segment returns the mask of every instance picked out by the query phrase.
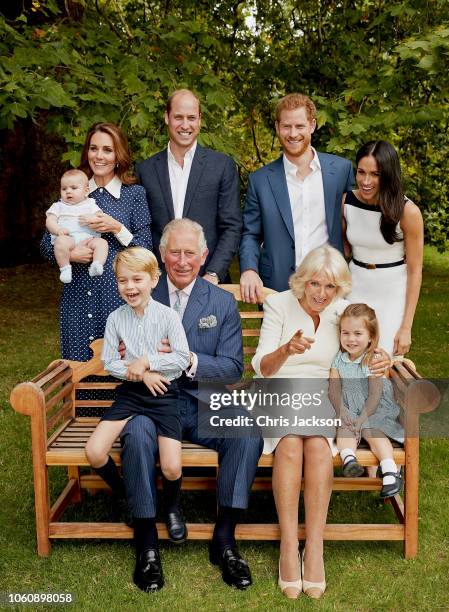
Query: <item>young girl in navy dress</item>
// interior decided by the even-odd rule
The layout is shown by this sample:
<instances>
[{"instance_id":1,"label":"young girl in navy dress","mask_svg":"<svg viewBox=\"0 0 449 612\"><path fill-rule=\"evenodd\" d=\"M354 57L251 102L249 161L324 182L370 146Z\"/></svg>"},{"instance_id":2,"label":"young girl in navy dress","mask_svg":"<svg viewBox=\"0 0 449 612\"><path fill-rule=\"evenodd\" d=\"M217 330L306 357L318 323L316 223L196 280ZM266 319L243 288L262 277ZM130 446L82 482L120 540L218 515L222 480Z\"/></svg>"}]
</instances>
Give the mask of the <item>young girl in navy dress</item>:
<instances>
[{"instance_id":1,"label":"young girl in navy dress","mask_svg":"<svg viewBox=\"0 0 449 612\"><path fill-rule=\"evenodd\" d=\"M179 512L178 507L182 474L181 455L181 420L176 380L189 365L189 348L180 317L175 311L151 298L151 291L156 285L160 274L156 258L150 251L139 247L133 247L120 252L115 258L113 266L120 295L125 303L109 315L106 325L102 355L105 369L113 376L126 381L118 387L116 401L105 413L86 445L86 455L93 468L111 487L116 498L123 498L125 493L123 482L109 452L116 438L120 435L128 420L135 415L145 415L153 421L158 433L159 456L164 483L164 504L166 513ZM163 338L168 338L172 351L168 353L158 351ZM119 342L124 342L126 349L126 360L120 359Z\"/></svg>"},{"instance_id":2,"label":"young girl in navy dress","mask_svg":"<svg viewBox=\"0 0 449 612\"><path fill-rule=\"evenodd\" d=\"M343 475L349 477L361 476L365 470L357 461L355 451L362 436L368 443L371 450L379 460L383 479L381 498L392 497L400 491L403 482L393 458L393 448L389 438L401 442L405 439L403 429L398 421L399 408L393 399L391 383L387 379L372 376L367 366L378 344L379 328L374 310L365 304L351 304L343 312L340 319L340 350L333 361L330 372L330 396L336 412L342 423L337 432L337 445L343 464Z\"/></svg>"}]
</instances>

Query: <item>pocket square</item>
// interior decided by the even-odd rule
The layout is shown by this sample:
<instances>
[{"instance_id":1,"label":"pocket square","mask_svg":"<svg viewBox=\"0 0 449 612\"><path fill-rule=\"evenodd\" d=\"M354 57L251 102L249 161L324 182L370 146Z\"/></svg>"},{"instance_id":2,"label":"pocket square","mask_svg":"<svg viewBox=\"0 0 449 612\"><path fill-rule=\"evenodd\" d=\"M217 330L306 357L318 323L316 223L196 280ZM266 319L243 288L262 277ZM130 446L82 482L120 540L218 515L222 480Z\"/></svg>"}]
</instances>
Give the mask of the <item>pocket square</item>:
<instances>
[{"instance_id":1,"label":"pocket square","mask_svg":"<svg viewBox=\"0 0 449 612\"><path fill-rule=\"evenodd\" d=\"M198 326L200 329L204 329L216 327L217 325L217 320L215 316L216 315L209 315L209 316L201 318L199 321Z\"/></svg>"}]
</instances>

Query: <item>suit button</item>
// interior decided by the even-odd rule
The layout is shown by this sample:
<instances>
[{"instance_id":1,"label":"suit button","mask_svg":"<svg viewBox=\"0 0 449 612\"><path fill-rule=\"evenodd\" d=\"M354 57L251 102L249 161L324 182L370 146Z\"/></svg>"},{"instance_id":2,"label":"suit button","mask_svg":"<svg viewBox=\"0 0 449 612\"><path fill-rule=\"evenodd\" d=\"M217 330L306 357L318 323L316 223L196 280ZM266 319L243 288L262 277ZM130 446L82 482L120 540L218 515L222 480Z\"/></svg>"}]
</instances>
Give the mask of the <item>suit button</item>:
<instances>
[{"instance_id":1,"label":"suit button","mask_svg":"<svg viewBox=\"0 0 449 612\"><path fill-rule=\"evenodd\" d=\"M295 270L295 266L294 268L293 266L289 269L294 272Z\"/></svg>"}]
</instances>

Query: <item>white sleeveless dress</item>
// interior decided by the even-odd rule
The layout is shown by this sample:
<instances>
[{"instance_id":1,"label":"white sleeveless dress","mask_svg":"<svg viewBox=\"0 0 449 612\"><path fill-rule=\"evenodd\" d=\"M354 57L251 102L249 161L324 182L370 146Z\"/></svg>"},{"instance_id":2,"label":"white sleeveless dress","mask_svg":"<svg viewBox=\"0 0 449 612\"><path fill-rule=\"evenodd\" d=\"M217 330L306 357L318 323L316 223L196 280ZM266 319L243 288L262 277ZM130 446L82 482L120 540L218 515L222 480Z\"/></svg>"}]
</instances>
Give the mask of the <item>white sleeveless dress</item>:
<instances>
[{"instance_id":1,"label":"white sleeveless dress","mask_svg":"<svg viewBox=\"0 0 449 612\"><path fill-rule=\"evenodd\" d=\"M407 283L407 267L405 263L397 266L386 268L366 269L355 264L352 260L349 265L352 276L352 291L347 299L352 303L366 303L375 310L380 328L380 336L379 347L383 348L391 355L393 351L394 337L401 324L405 307L405 303ZM352 192L348 192L344 208L344 214L347 226L346 235L351 246L354 259L364 263L382 264L396 262L405 258L405 252L404 241L396 242L391 245L386 242L380 230L381 213L379 206L373 206L360 202ZM401 237L400 226L396 229Z\"/></svg>"}]
</instances>

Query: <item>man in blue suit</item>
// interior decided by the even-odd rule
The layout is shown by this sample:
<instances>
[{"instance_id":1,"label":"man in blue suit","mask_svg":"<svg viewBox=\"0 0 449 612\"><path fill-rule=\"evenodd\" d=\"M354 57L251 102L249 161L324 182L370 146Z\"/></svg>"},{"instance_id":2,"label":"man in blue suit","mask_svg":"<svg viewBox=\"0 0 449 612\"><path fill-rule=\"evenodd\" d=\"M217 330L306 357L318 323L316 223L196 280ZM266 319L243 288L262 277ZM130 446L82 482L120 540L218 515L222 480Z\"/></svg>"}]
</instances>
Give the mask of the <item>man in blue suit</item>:
<instances>
[{"instance_id":1,"label":"man in blue suit","mask_svg":"<svg viewBox=\"0 0 449 612\"><path fill-rule=\"evenodd\" d=\"M152 220L151 228L154 252L159 259L159 243L164 227L173 219L186 217L199 223L203 228L208 246L208 253L199 273L212 283L227 282L230 263L239 246L242 227L238 176L235 163L228 155L200 146L197 142L201 124L201 112L200 101L190 90L182 89L174 92L168 99L165 116L169 137L168 147L137 165L136 171L140 182L145 188Z\"/></svg>"},{"instance_id":2,"label":"man in blue suit","mask_svg":"<svg viewBox=\"0 0 449 612\"><path fill-rule=\"evenodd\" d=\"M247 302L262 302L261 287L265 286L280 291L288 290L288 279L309 251L327 242L343 252L341 213L342 196L353 186L353 172L351 162L338 156L317 152L311 145L311 138L316 126L316 108L311 99L301 94L289 94L279 101L275 114L275 128L284 153L280 158L250 175L244 214L244 227L240 247L240 259L242 299Z\"/></svg>"},{"instance_id":3,"label":"man in blue suit","mask_svg":"<svg viewBox=\"0 0 449 612\"><path fill-rule=\"evenodd\" d=\"M190 348L190 365L179 381L182 410L183 438L218 451L220 468L217 483L218 515L210 548L210 561L220 566L224 582L243 590L251 584L251 575L247 564L237 552L234 534L241 512L248 504L248 498L263 445L258 433L252 437L220 438L202 437L199 431L198 412L198 383L219 380L229 382L239 380L243 370L243 349L240 317L234 297L229 293L202 279L198 274L207 256L207 246L201 226L189 219L176 219L169 223L161 236L160 249L167 276L162 276L151 297L177 311L182 320ZM155 522L156 507L155 466L157 455L157 437L154 425L149 418L137 416L128 423L122 434L122 465L128 501L133 517L137 557L134 578L135 584L145 591L157 590L164 585L158 549ZM168 516L167 525L172 540L180 542L187 536L182 516L178 512ZM170 351L170 346L163 346L162 351Z\"/></svg>"}]
</instances>

